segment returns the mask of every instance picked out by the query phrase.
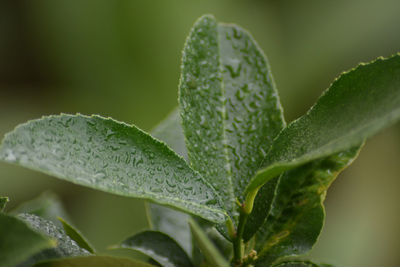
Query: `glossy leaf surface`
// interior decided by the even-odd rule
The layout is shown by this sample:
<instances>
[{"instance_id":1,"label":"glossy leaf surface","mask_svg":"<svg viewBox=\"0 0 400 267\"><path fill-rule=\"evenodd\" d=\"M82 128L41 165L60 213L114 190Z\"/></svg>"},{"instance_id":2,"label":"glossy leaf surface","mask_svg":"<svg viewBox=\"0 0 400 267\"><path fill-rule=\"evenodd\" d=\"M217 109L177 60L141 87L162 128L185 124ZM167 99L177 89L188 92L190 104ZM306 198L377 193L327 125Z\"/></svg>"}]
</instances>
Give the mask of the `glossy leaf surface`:
<instances>
[{"instance_id":1,"label":"glossy leaf surface","mask_svg":"<svg viewBox=\"0 0 400 267\"><path fill-rule=\"evenodd\" d=\"M218 24L212 16L203 16L195 24L187 40L183 53L179 100L183 125L190 162L195 170L199 171L222 195L225 207L235 218L236 198L242 199L242 194L248 182L262 163L273 139L284 126L281 109L268 64L264 56L253 39L246 31L235 25Z\"/></svg>"},{"instance_id":2,"label":"glossy leaf surface","mask_svg":"<svg viewBox=\"0 0 400 267\"><path fill-rule=\"evenodd\" d=\"M58 226L62 226L60 222L57 218L60 217L67 218L69 217L60 200L58 196L51 192L45 192L35 198L27 201L19 205L14 209L9 212L12 214L17 215L23 213L28 213L36 215L47 220L50 220Z\"/></svg>"},{"instance_id":3,"label":"glossy leaf surface","mask_svg":"<svg viewBox=\"0 0 400 267\"><path fill-rule=\"evenodd\" d=\"M91 253L95 253L95 251L94 249L87 240L80 232L80 231L64 220L63 218L59 217L58 219L62 224L64 230L66 234L80 246L80 247L85 249Z\"/></svg>"},{"instance_id":4,"label":"glossy leaf surface","mask_svg":"<svg viewBox=\"0 0 400 267\"><path fill-rule=\"evenodd\" d=\"M26 260L31 256L45 249L52 248L55 244L52 240L30 228L27 224L15 217L0 213L0 266L3 267L15 266L20 263Z\"/></svg>"},{"instance_id":5,"label":"glossy leaf surface","mask_svg":"<svg viewBox=\"0 0 400 267\"><path fill-rule=\"evenodd\" d=\"M182 158L178 156L164 144L156 140L136 127L117 122L109 118L103 118L99 116L67 115L46 117L23 124L5 136L0 151L0 159L46 173L68 181L100 190L124 196L143 198L166 205L170 205L213 221L224 221L224 214L219 208L218 195L210 185L196 172L191 169Z\"/></svg>"},{"instance_id":6,"label":"glossy leaf surface","mask_svg":"<svg viewBox=\"0 0 400 267\"><path fill-rule=\"evenodd\" d=\"M154 266L149 264L130 259L113 257L109 256L88 256L84 257L78 257L63 259L52 260L39 263L34 266L37 267L109 267L113 266L124 267L149 267Z\"/></svg>"},{"instance_id":7,"label":"glossy leaf surface","mask_svg":"<svg viewBox=\"0 0 400 267\"><path fill-rule=\"evenodd\" d=\"M360 65L356 68L340 76L305 115L293 122L279 134L268 153L265 164L266 168L258 172L256 176L252 179L248 187L247 192L254 190L270 179L278 175L284 171L319 158L328 156L361 144L365 139L375 134L380 130L396 122L400 117L400 55L396 55L386 59L381 58L371 63Z\"/></svg>"},{"instance_id":8,"label":"glossy leaf surface","mask_svg":"<svg viewBox=\"0 0 400 267\"><path fill-rule=\"evenodd\" d=\"M82 248L73 240L67 235L64 230L58 227L50 221L41 218L35 215L26 213L24 214L20 214L18 217L29 225L33 229L39 233L50 238L55 240L57 245L53 248L44 250L37 254L33 256L26 262L25 262L24 266L30 266L34 263L44 260L56 258L70 257L74 256L89 255L90 253L86 250Z\"/></svg>"},{"instance_id":9,"label":"glossy leaf surface","mask_svg":"<svg viewBox=\"0 0 400 267\"><path fill-rule=\"evenodd\" d=\"M190 219L189 222L190 228L195 242L200 249L205 259L211 266L218 267L229 267L230 265L220 253L218 249L216 248L212 242L207 236L206 234L198 224L192 219Z\"/></svg>"},{"instance_id":10,"label":"glossy leaf surface","mask_svg":"<svg viewBox=\"0 0 400 267\"><path fill-rule=\"evenodd\" d=\"M0 212L3 211L6 205L9 201L9 198L7 197L0 197Z\"/></svg>"},{"instance_id":11,"label":"glossy leaf surface","mask_svg":"<svg viewBox=\"0 0 400 267\"><path fill-rule=\"evenodd\" d=\"M281 257L303 254L309 251L316 242L324 223L325 215L324 208L322 203L325 198L327 189L339 173L350 164L357 157L360 147L356 147L349 150L323 159L317 160L287 172L281 177L273 207L271 212L266 222L259 230L256 235L256 249L258 252L258 260L256 266L268 266Z\"/></svg>"},{"instance_id":12,"label":"glossy leaf surface","mask_svg":"<svg viewBox=\"0 0 400 267\"><path fill-rule=\"evenodd\" d=\"M190 255L192 251L192 243L190 231L188 223L189 215L185 213L163 206L151 203L146 203L146 208L150 226L151 229L162 232L167 234L177 241L179 245L183 248L188 255ZM182 129L178 109L175 109L159 124L150 132L156 138L163 141L178 154L187 159L187 153Z\"/></svg>"},{"instance_id":13,"label":"glossy leaf surface","mask_svg":"<svg viewBox=\"0 0 400 267\"><path fill-rule=\"evenodd\" d=\"M165 234L160 232L154 231L144 231L133 236L127 239L121 243L121 247L135 250L140 252L148 256L157 262L164 267L192 267L192 264L188 256L182 248L172 238Z\"/></svg>"}]
</instances>

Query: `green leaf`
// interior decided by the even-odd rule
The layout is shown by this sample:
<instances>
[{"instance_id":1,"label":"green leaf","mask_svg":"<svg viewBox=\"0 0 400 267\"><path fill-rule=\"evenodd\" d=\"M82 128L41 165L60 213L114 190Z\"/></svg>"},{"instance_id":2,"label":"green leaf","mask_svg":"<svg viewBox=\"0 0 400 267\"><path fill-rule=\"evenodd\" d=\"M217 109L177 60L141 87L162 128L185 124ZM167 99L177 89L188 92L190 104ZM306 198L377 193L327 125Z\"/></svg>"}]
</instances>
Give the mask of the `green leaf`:
<instances>
[{"instance_id":1,"label":"green leaf","mask_svg":"<svg viewBox=\"0 0 400 267\"><path fill-rule=\"evenodd\" d=\"M60 228L58 228L55 224L48 220L43 219L35 215L26 213L18 215L18 218L22 220L28 224L31 228L40 233L48 237L56 240L57 244L56 248L47 249L33 256L26 262L24 266L31 266L32 264L42 260L50 259L85 255L89 255L90 253L81 247L65 233L65 231Z\"/></svg>"},{"instance_id":2,"label":"green leaf","mask_svg":"<svg viewBox=\"0 0 400 267\"><path fill-rule=\"evenodd\" d=\"M95 253L95 251L94 249L87 240L80 232L80 231L71 225L62 218L60 217L58 217L58 219L62 224L64 230L66 234L80 246L80 247L85 249L91 253Z\"/></svg>"},{"instance_id":3,"label":"green leaf","mask_svg":"<svg viewBox=\"0 0 400 267\"><path fill-rule=\"evenodd\" d=\"M264 164L266 168L259 171L247 187L247 193L252 192L274 177L285 171L316 159L328 156L361 144L367 138L372 136L382 129L391 125L400 118L400 55L395 55L386 59L380 58L370 64L363 64L352 70L340 76L305 115L293 122L281 132L274 142Z\"/></svg>"},{"instance_id":4,"label":"green leaf","mask_svg":"<svg viewBox=\"0 0 400 267\"><path fill-rule=\"evenodd\" d=\"M230 265L224 258L217 249L198 224L192 219L190 219L189 222L190 227L194 240L202 252L206 260L211 266L218 267L229 267Z\"/></svg>"},{"instance_id":5,"label":"green leaf","mask_svg":"<svg viewBox=\"0 0 400 267\"><path fill-rule=\"evenodd\" d=\"M236 198L242 200L243 192L248 182L262 163L274 137L279 133L284 126L282 112L267 61L265 57L249 33L236 25L218 24L212 16L203 16L195 24L187 40L183 53L179 98L183 127L190 161L194 169L200 172L218 191L222 196L225 208L235 218Z\"/></svg>"},{"instance_id":6,"label":"green leaf","mask_svg":"<svg viewBox=\"0 0 400 267\"><path fill-rule=\"evenodd\" d=\"M10 212L11 214L16 215L23 213L28 213L36 215L47 220L50 220L58 226L62 226L60 222L57 218L60 217L68 218L67 212L64 208L62 203L58 196L51 192L45 192L37 197L31 200L24 202L11 211Z\"/></svg>"},{"instance_id":7,"label":"green leaf","mask_svg":"<svg viewBox=\"0 0 400 267\"><path fill-rule=\"evenodd\" d=\"M7 197L0 197L0 211L1 213L4 209L6 205L9 201L9 198Z\"/></svg>"},{"instance_id":8,"label":"green leaf","mask_svg":"<svg viewBox=\"0 0 400 267\"><path fill-rule=\"evenodd\" d=\"M267 266L271 264L281 257L303 254L310 250L317 240L323 226L325 215L323 204L327 189L341 171L352 163L359 153L360 147L356 147L347 151L339 153L323 159L317 160L302 166L286 172L281 178L277 189L277 193L272 210L266 222L259 230L256 235L256 244L255 248L258 252L258 260L259 266Z\"/></svg>"},{"instance_id":9,"label":"green leaf","mask_svg":"<svg viewBox=\"0 0 400 267\"><path fill-rule=\"evenodd\" d=\"M35 254L45 249L51 248L55 245L53 241L45 236L34 231L23 222L15 217L0 213L0 266L3 267L15 266Z\"/></svg>"},{"instance_id":10,"label":"green leaf","mask_svg":"<svg viewBox=\"0 0 400 267\"><path fill-rule=\"evenodd\" d=\"M160 232L154 231L144 231L133 236L127 239L121 243L121 247L135 250L140 252L148 256L157 262L161 265L165 267L189 267L193 266L188 256L182 248L172 238L165 234Z\"/></svg>"},{"instance_id":11,"label":"green leaf","mask_svg":"<svg viewBox=\"0 0 400 267\"><path fill-rule=\"evenodd\" d=\"M170 208L150 203L146 203L146 207L147 215L151 229L166 233L179 243L186 252L186 253L190 255L192 250L191 237L188 221L189 218L188 214L177 211ZM179 115L178 109L174 109L164 120L151 131L152 135L156 138L165 142L169 146L178 154L182 156L186 159L187 155L185 143Z\"/></svg>"},{"instance_id":12,"label":"green leaf","mask_svg":"<svg viewBox=\"0 0 400 267\"><path fill-rule=\"evenodd\" d=\"M38 263L33 267L108 267L112 266L125 267L152 267L153 265L138 261L124 258L120 258L108 256L88 256L86 257L78 257L63 259L52 260Z\"/></svg>"},{"instance_id":13,"label":"green leaf","mask_svg":"<svg viewBox=\"0 0 400 267\"><path fill-rule=\"evenodd\" d=\"M275 265L272 267L318 267L318 265L308 261L289 261L291 262L286 262ZM262 266L264 266L263 264ZM322 267L322 265L320 266Z\"/></svg>"},{"instance_id":14,"label":"green leaf","mask_svg":"<svg viewBox=\"0 0 400 267\"><path fill-rule=\"evenodd\" d=\"M215 222L221 222L226 217L219 207L218 195L210 185L196 172L191 169L182 158L178 156L163 143L156 140L136 127L117 122L109 118L103 118L99 116L67 115L46 117L23 124L5 136L0 151L0 159L46 173L71 182L107 192L129 197L144 198L161 204L173 206Z\"/></svg>"}]
</instances>

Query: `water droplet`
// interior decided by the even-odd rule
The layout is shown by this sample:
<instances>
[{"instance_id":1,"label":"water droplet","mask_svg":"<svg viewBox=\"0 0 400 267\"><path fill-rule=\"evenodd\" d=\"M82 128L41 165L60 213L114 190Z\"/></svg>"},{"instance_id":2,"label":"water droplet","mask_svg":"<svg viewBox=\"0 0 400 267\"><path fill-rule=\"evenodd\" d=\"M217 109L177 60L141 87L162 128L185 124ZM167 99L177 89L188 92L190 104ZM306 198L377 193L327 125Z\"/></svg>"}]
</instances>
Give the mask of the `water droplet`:
<instances>
[{"instance_id":1,"label":"water droplet","mask_svg":"<svg viewBox=\"0 0 400 267\"><path fill-rule=\"evenodd\" d=\"M232 59L230 63L225 65L226 68L229 72L232 78L236 78L236 77L240 76L240 74L242 66L241 62L237 59Z\"/></svg>"}]
</instances>

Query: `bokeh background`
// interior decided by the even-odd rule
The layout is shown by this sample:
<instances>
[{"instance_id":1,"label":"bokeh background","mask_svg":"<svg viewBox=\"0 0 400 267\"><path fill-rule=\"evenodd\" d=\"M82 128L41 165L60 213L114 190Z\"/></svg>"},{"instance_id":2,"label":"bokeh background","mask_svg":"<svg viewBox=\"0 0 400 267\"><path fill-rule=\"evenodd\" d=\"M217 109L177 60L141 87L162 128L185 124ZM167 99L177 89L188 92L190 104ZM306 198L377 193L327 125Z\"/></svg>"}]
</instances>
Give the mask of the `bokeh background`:
<instances>
[{"instance_id":1,"label":"bokeh background","mask_svg":"<svg viewBox=\"0 0 400 267\"><path fill-rule=\"evenodd\" d=\"M47 114L70 113L99 114L137 125L147 131L177 105L177 87L179 76L181 49L193 22L204 13L214 14L220 21L237 23L250 30L269 58L288 122L298 117L310 107L325 88L343 71L380 56L388 56L400 50L400 1L396 0L312 0L292 1L286 0L256 1L204 0L200 1L176 0L119 1L115 0L77 1L66 0L16 1L1 0L0 5L0 137L18 124ZM320 241L311 253L315 259L346 267L400 266L400 193L400 127L398 123L370 140L355 163L339 177L329 190L326 203L327 219ZM147 227L143 202L138 200L123 198L77 186L21 168L0 163L0 195L8 195L11 199L8 208L13 207L40 194L43 190L52 190L60 196L73 221L101 252L105 252L108 245L115 244L127 236Z\"/></svg>"}]
</instances>

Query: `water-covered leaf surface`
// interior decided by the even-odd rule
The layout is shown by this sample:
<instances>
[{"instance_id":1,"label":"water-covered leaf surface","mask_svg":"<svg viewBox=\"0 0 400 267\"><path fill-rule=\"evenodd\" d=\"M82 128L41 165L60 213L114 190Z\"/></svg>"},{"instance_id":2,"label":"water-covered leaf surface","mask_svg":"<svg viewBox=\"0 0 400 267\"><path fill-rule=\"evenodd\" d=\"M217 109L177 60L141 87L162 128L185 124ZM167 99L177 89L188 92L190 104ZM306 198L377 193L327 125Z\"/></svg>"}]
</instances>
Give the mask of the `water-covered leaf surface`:
<instances>
[{"instance_id":1,"label":"water-covered leaf surface","mask_svg":"<svg viewBox=\"0 0 400 267\"><path fill-rule=\"evenodd\" d=\"M0 159L36 170L82 185L112 193L125 196L143 198L166 205L170 205L213 221L219 222L224 220L225 214L219 207L218 195L212 187L196 172L191 169L182 158L178 156L165 145L137 128L111 119L98 116L68 115L46 117L23 124L5 136L0 151Z\"/></svg>"},{"instance_id":2,"label":"water-covered leaf surface","mask_svg":"<svg viewBox=\"0 0 400 267\"><path fill-rule=\"evenodd\" d=\"M113 266L124 267L150 267L155 266L145 263L130 259L124 258L120 258L108 256L87 256L85 257L77 257L65 259L60 259L47 261L36 264L34 267L109 267Z\"/></svg>"},{"instance_id":3,"label":"water-covered leaf surface","mask_svg":"<svg viewBox=\"0 0 400 267\"><path fill-rule=\"evenodd\" d=\"M144 231L133 236L129 238L122 242L121 247L135 250L140 252L148 256L160 264L164 267L191 267L193 266L188 256L182 248L172 238L165 234L157 231Z\"/></svg>"},{"instance_id":4,"label":"water-covered leaf surface","mask_svg":"<svg viewBox=\"0 0 400 267\"><path fill-rule=\"evenodd\" d=\"M7 267L14 266L26 260L31 256L45 249L52 248L55 244L51 239L31 229L28 225L17 218L0 212L0 267Z\"/></svg>"},{"instance_id":5,"label":"water-covered leaf surface","mask_svg":"<svg viewBox=\"0 0 400 267\"><path fill-rule=\"evenodd\" d=\"M360 65L356 68L340 76L320 98L307 114L290 124L282 131L274 142L271 149L268 153L265 164L266 168L258 172L247 188L248 192L256 189L270 179L289 169L322 157L328 156L361 144L367 138L375 134L382 129L393 124L400 119L400 55L395 55L386 59L380 58L373 62Z\"/></svg>"},{"instance_id":6,"label":"water-covered leaf surface","mask_svg":"<svg viewBox=\"0 0 400 267\"><path fill-rule=\"evenodd\" d=\"M204 16L197 21L188 38L183 52L182 69L179 98L184 132L186 139L189 157L192 166L214 185L223 197L225 208L235 218L236 199L243 200L243 192L248 182L262 163L273 139L283 127L284 123L278 98L266 59L251 36L244 30L236 25L218 24L212 16Z\"/></svg>"},{"instance_id":7,"label":"water-covered leaf surface","mask_svg":"<svg viewBox=\"0 0 400 267\"><path fill-rule=\"evenodd\" d=\"M281 257L304 254L310 250L317 240L324 223L325 215L323 204L327 189L341 171L352 163L358 154L360 147L356 147L347 151L339 153L323 159L317 160L292 170L285 172L280 180L272 210L267 220L259 230L256 235L256 245L255 247L258 252L258 260L255 266L268 266Z\"/></svg>"},{"instance_id":8,"label":"water-covered leaf surface","mask_svg":"<svg viewBox=\"0 0 400 267\"><path fill-rule=\"evenodd\" d=\"M319 267L320 266L319 265L313 263L308 261L291 261L289 262L282 263L272 266L275 267ZM322 267L322 265L321 264L320 267Z\"/></svg>"}]
</instances>

